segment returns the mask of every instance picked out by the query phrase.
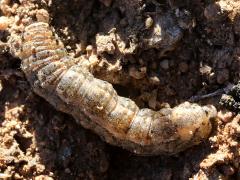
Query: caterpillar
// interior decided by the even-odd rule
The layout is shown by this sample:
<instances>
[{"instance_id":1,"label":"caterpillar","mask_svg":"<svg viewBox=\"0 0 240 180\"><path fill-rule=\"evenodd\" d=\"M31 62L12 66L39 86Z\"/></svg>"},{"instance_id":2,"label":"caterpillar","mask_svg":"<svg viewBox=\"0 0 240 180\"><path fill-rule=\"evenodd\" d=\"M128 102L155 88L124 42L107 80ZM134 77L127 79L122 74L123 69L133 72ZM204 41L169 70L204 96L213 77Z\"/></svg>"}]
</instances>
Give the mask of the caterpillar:
<instances>
[{"instance_id":1,"label":"caterpillar","mask_svg":"<svg viewBox=\"0 0 240 180\"><path fill-rule=\"evenodd\" d=\"M175 154L201 142L204 139L208 137L211 131L211 119L216 118L216 111L215 107L211 105L203 106L193 103L185 102L173 108L163 108L158 111L154 111L147 108L140 109L131 99L119 96L110 83L96 78L90 73L89 69L85 66L77 59L70 56L54 34L48 23L40 22L34 22L27 26L22 34L20 42L10 41L10 49L13 54L21 59L21 67L33 89L34 92L44 98L58 110L70 114L84 127L93 131L101 137L107 142L113 145L119 146L132 152L143 155Z\"/></svg>"}]
</instances>

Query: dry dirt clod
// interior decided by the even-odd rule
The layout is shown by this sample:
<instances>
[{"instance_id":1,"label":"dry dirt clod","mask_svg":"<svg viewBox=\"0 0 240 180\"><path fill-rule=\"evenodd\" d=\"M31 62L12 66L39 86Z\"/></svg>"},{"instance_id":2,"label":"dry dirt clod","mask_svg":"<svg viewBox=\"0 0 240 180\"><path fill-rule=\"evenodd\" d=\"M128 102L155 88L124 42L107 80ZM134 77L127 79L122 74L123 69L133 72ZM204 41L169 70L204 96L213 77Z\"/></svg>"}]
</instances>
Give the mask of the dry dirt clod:
<instances>
[{"instance_id":1,"label":"dry dirt clod","mask_svg":"<svg viewBox=\"0 0 240 180\"><path fill-rule=\"evenodd\" d=\"M2 31L7 29L9 25L13 22L11 18L5 16L1 16L0 19L0 30Z\"/></svg>"},{"instance_id":2,"label":"dry dirt clod","mask_svg":"<svg viewBox=\"0 0 240 180\"><path fill-rule=\"evenodd\" d=\"M157 15L153 17L152 16L154 23L152 33L146 37L144 37L143 41L145 42L144 45L145 49L156 48L166 48L170 50L175 48L176 43L180 41L183 36L183 32L176 22L175 19L170 13L168 13L161 15Z\"/></svg>"},{"instance_id":3,"label":"dry dirt clod","mask_svg":"<svg viewBox=\"0 0 240 180\"><path fill-rule=\"evenodd\" d=\"M114 54L115 50L115 47L113 43L115 40L115 38L111 36L106 35L102 35L98 34L96 37L97 50L98 54L101 54L105 52L109 54Z\"/></svg>"},{"instance_id":4,"label":"dry dirt clod","mask_svg":"<svg viewBox=\"0 0 240 180\"><path fill-rule=\"evenodd\" d=\"M11 13L10 0L1 0L0 3L0 8L4 15L10 15Z\"/></svg>"},{"instance_id":5,"label":"dry dirt clod","mask_svg":"<svg viewBox=\"0 0 240 180\"><path fill-rule=\"evenodd\" d=\"M36 16L37 20L40 22L42 22L49 23L50 17L49 18L49 13L44 9L39 9L38 11L37 9Z\"/></svg>"},{"instance_id":6,"label":"dry dirt clod","mask_svg":"<svg viewBox=\"0 0 240 180\"><path fill-rule=\"evenodd\" d=\"M222 121L226 123L227 122L228 122L232 119L233 115L233 112L229 111L219 111L218 114L218 118L222 120Z\"/></svg>"}]
</instances>

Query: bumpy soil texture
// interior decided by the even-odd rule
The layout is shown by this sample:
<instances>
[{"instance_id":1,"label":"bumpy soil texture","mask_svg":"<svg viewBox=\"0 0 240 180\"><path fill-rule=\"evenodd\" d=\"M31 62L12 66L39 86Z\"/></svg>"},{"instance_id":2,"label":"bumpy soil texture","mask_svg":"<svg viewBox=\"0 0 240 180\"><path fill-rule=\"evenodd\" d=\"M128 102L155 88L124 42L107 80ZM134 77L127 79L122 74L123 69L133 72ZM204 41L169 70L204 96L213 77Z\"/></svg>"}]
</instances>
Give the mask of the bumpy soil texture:
<instances>
[{"instance_id":1,"label":"bumpy soil texture","mask_svg":"<svg viewBox=\"0 0 240 180\"><path fill-rule=\"evenodd\" d=\"M235 112L228 111L219 105L221 94L203 99L199 98L209 93L229 87L229 84L236 84L240 79L240 4L239 0L132 0L1 0L1 16L7 16L8 20L0 19L0 38L1 42L0 51L0 178L11 179L162 179L240 179L240 116ZM137 156L119 148L108 145L90 131L84 129L77 124L72 117L57 111L43 99L33 93L20 68L20 60L12 56L6 43L9 35L13 29L10 22L14 21L20 25L24 19L34 16L41 13L50 23L63 42L68 51L75 57L80 57L87 54L92 61L92 71L96 77L111 82L120 95L132 98L141 107L148 107L157 110L165 106L173 106L191 98L201 104L213 104L219 109L218 118L213 124L213 131L209 139L198 146L189 149L175 156L167 156L145 157Z\"/></svg>"}]
</instances>

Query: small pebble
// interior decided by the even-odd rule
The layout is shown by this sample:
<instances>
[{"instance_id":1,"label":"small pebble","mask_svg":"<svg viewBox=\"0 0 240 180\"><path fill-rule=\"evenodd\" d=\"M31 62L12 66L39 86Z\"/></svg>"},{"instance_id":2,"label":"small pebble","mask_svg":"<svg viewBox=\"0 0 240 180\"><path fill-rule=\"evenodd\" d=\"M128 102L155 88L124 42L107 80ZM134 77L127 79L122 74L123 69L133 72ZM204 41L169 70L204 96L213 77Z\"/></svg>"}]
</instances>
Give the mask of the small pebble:
<instances>
[{"instance_id":1,"label":"small pebble","mask_svg":"<svg viewBox=\"0 0 240 180\"><path fill-rule=\"evenodd\" d=\"M156 107L157 101L156 102L157 98L157 90L156 89L152 91L151 96L148 102L149 107L153 109L157 108Z\"/></svg>"},{"instance_id":2,"label":"small pebble","mask_svg":"<svg viewBox=\"0 0 240 180\"><path fill-rule=\"evenodd\" d=\"M89 57L91 55L93 50L93 46L92 45L88 45L86 48L87 56Z\"/></svg>"},{"instance_id":3,"label":"small pebble","mask_svg":"<svg viewBox=\"0 0 240 180\"><path fill-rule=\"evenodd\" d=\"M138 62L139 62L141 66L147 65L146 64L146 62L141 58L139 58Z\"/></svg>"},{"instance_id":4,"label":"small pebble","mask_svg":"<svg viewBox=\"0 0 240 180\"><path fill-rule=\"evenodd\" d=\"M107 7L110 7L112 3L112 0L98 0L101 2Z\"/></svg>"},{"instance_id":5,"label":"small pebble","mask_svg":"<svg viewBox=\"0 0 240 180\"><path fill-rule=\"evenodd\" d=\"M182 62L179 64L179 68L180 72L184 73L188 71L188 64L184 62Z\"/></svg>"},{"instance_id":6,"label":"small pebble","mask_svg":"<svg viewBox=\"0 0 240 180\"><path fill-rule=\"evenodd\" d=\"M227 3L223 1L218 1L220 2L213 3L207 6L204 11L204 15L207 19L209 21L217 21L221 20L226 17L227 17L228 13L232 10L232 7L227 4Z\"/></svg>"},{"instance_id":7,"label":"small pebble","mask_svg":"<svg viewBox=\"0 0 240 180\"><path fill-rule=\"evenodd\" d=\"M232 119L233 115L233 113L229 111L219 111L217 115L219 119L226 123L227 122L228 122Z\"/></svg>"},{"instance_id":8,"label":"small pebble","mask_svg":"<svg viewBox=\"0 0 240 180\"><path fill-rule=\"evenodd\" d=\"M211 73L212 69L210 66L205 65L201 67L200 68L199 70L202 75L209 75Z\"/></svg>"},{"instance_id":9,"label":"small pebble","mask_svg":"<svg viewBox=\"0 0 240 180\"><path fill-rule=\"evenodd\" d=\"M227 69L223 69L217 72L217 83L222 84L223 84L227 81L229 80L229 70Z\"/></svg>"},{"instance_id":10,"label":"small pebble","mask_svg":"<svg viewBox=\"0 0 240 180\"><path fill-rule=\"evenodd\" d=\"M153 19L150 17L148 17L145 21L145 27L148 29L152 27L153 23Z\"/></svg>"},{"instance_id":11,"label":"small pebble","mask_svg":"<svg viewBox=\"0 0 240 180\"><path fill-rule=\"evenodd\" d=\"M159 85L160 84L160 80L157 76L153 76L149 78L150 83L155 85Z\"/></svg>"},{"instance_id":12,"label":"small pebble","mask_svg":"<svg viewBox=\"0 0 240 180\"><path fill-rule=\"evenodd\" d=\"M71 172L72 171L68 168L67 167L64 171L65 173L70 174Z\"/></svg>"},{"instance_id":13,"label":"small pebble","mask_svg":"<svg viewBox=\"0 0 240 180\"><path fill-rule=\"evenodd\" d=\"M234 174L235 172L235 170L232 166L228 165L222 165L220 168L225 176L230 176Z\"/></svg>"},{"instance_id":14,"label":"small pebble","mask_svg":"<svg viewBox=\"0 0 240 180\"><path fill-rule=\"evenodd\" d=\"M142 67L138 69L135 68L137 67L130 67L129 70L129 75L134 78L137 79L143 79L141 78L145 77L147 70L147 68L146 67Z\"/></svg>"},{"instance_id":15,"label":"small pebble","mask_svg":"<svg viewBox=\"0 0 240 180\"><path fill-rule=\"evenodd\" d=\"M0 79L0 93L3 89L2 82Z\"/></svg>"},{"instance_id":16,"label":"small pebble","mask_svg":"<svg viewBox=\"0 0 240 180\"><path fill-rule=\"evenodd\" d=\"M160 62L160 67L166 70L169 69L169 60L164 60Z\"/></svg>"},{"instance_id":17,"label":"small pebble","mask_svg":"<svg viewBox=\"0 0 240 180\"><path fill-rule=\"evenodd\" d=\"M216 74L213 72L209 74L208 79L209 83L211 84L215 84L216 82Z\"/></svg>"}]
</instances>

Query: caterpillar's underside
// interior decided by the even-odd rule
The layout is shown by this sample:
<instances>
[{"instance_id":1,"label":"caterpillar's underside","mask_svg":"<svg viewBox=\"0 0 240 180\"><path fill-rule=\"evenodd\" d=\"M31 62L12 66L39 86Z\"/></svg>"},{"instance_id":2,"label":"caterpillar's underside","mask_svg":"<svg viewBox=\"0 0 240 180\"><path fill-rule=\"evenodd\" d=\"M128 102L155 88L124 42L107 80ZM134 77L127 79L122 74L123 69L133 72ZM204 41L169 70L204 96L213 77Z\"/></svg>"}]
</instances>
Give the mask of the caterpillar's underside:
<instances>
[{"instance_id":1,"label":"caterpillar's underside","mask_svg":"<svg viewBox=\"0 0 240 180\"><path fill-rule=\"evenodd\" d=\"M57 109L72 115L81 125L94 131L109 143L119 146L139 154L174 154L198 143L209 135L211 127L210 119L216 117L216 109L212 106L206 106L202 107L196 104L186 102L174 108L164 108L159 111L154 111L150 109L141 109L130 99L118 96L110 83L95 78L89 71L89 70L75 59L68 55L64 47L58 41L53 34L47 23L37 22L26 27L20 44L18 48L12 46L11 51L22 60L22 69L25 73L27 78L32 86L34 91L48 101Z\"/></svg>"}]
</instances>

